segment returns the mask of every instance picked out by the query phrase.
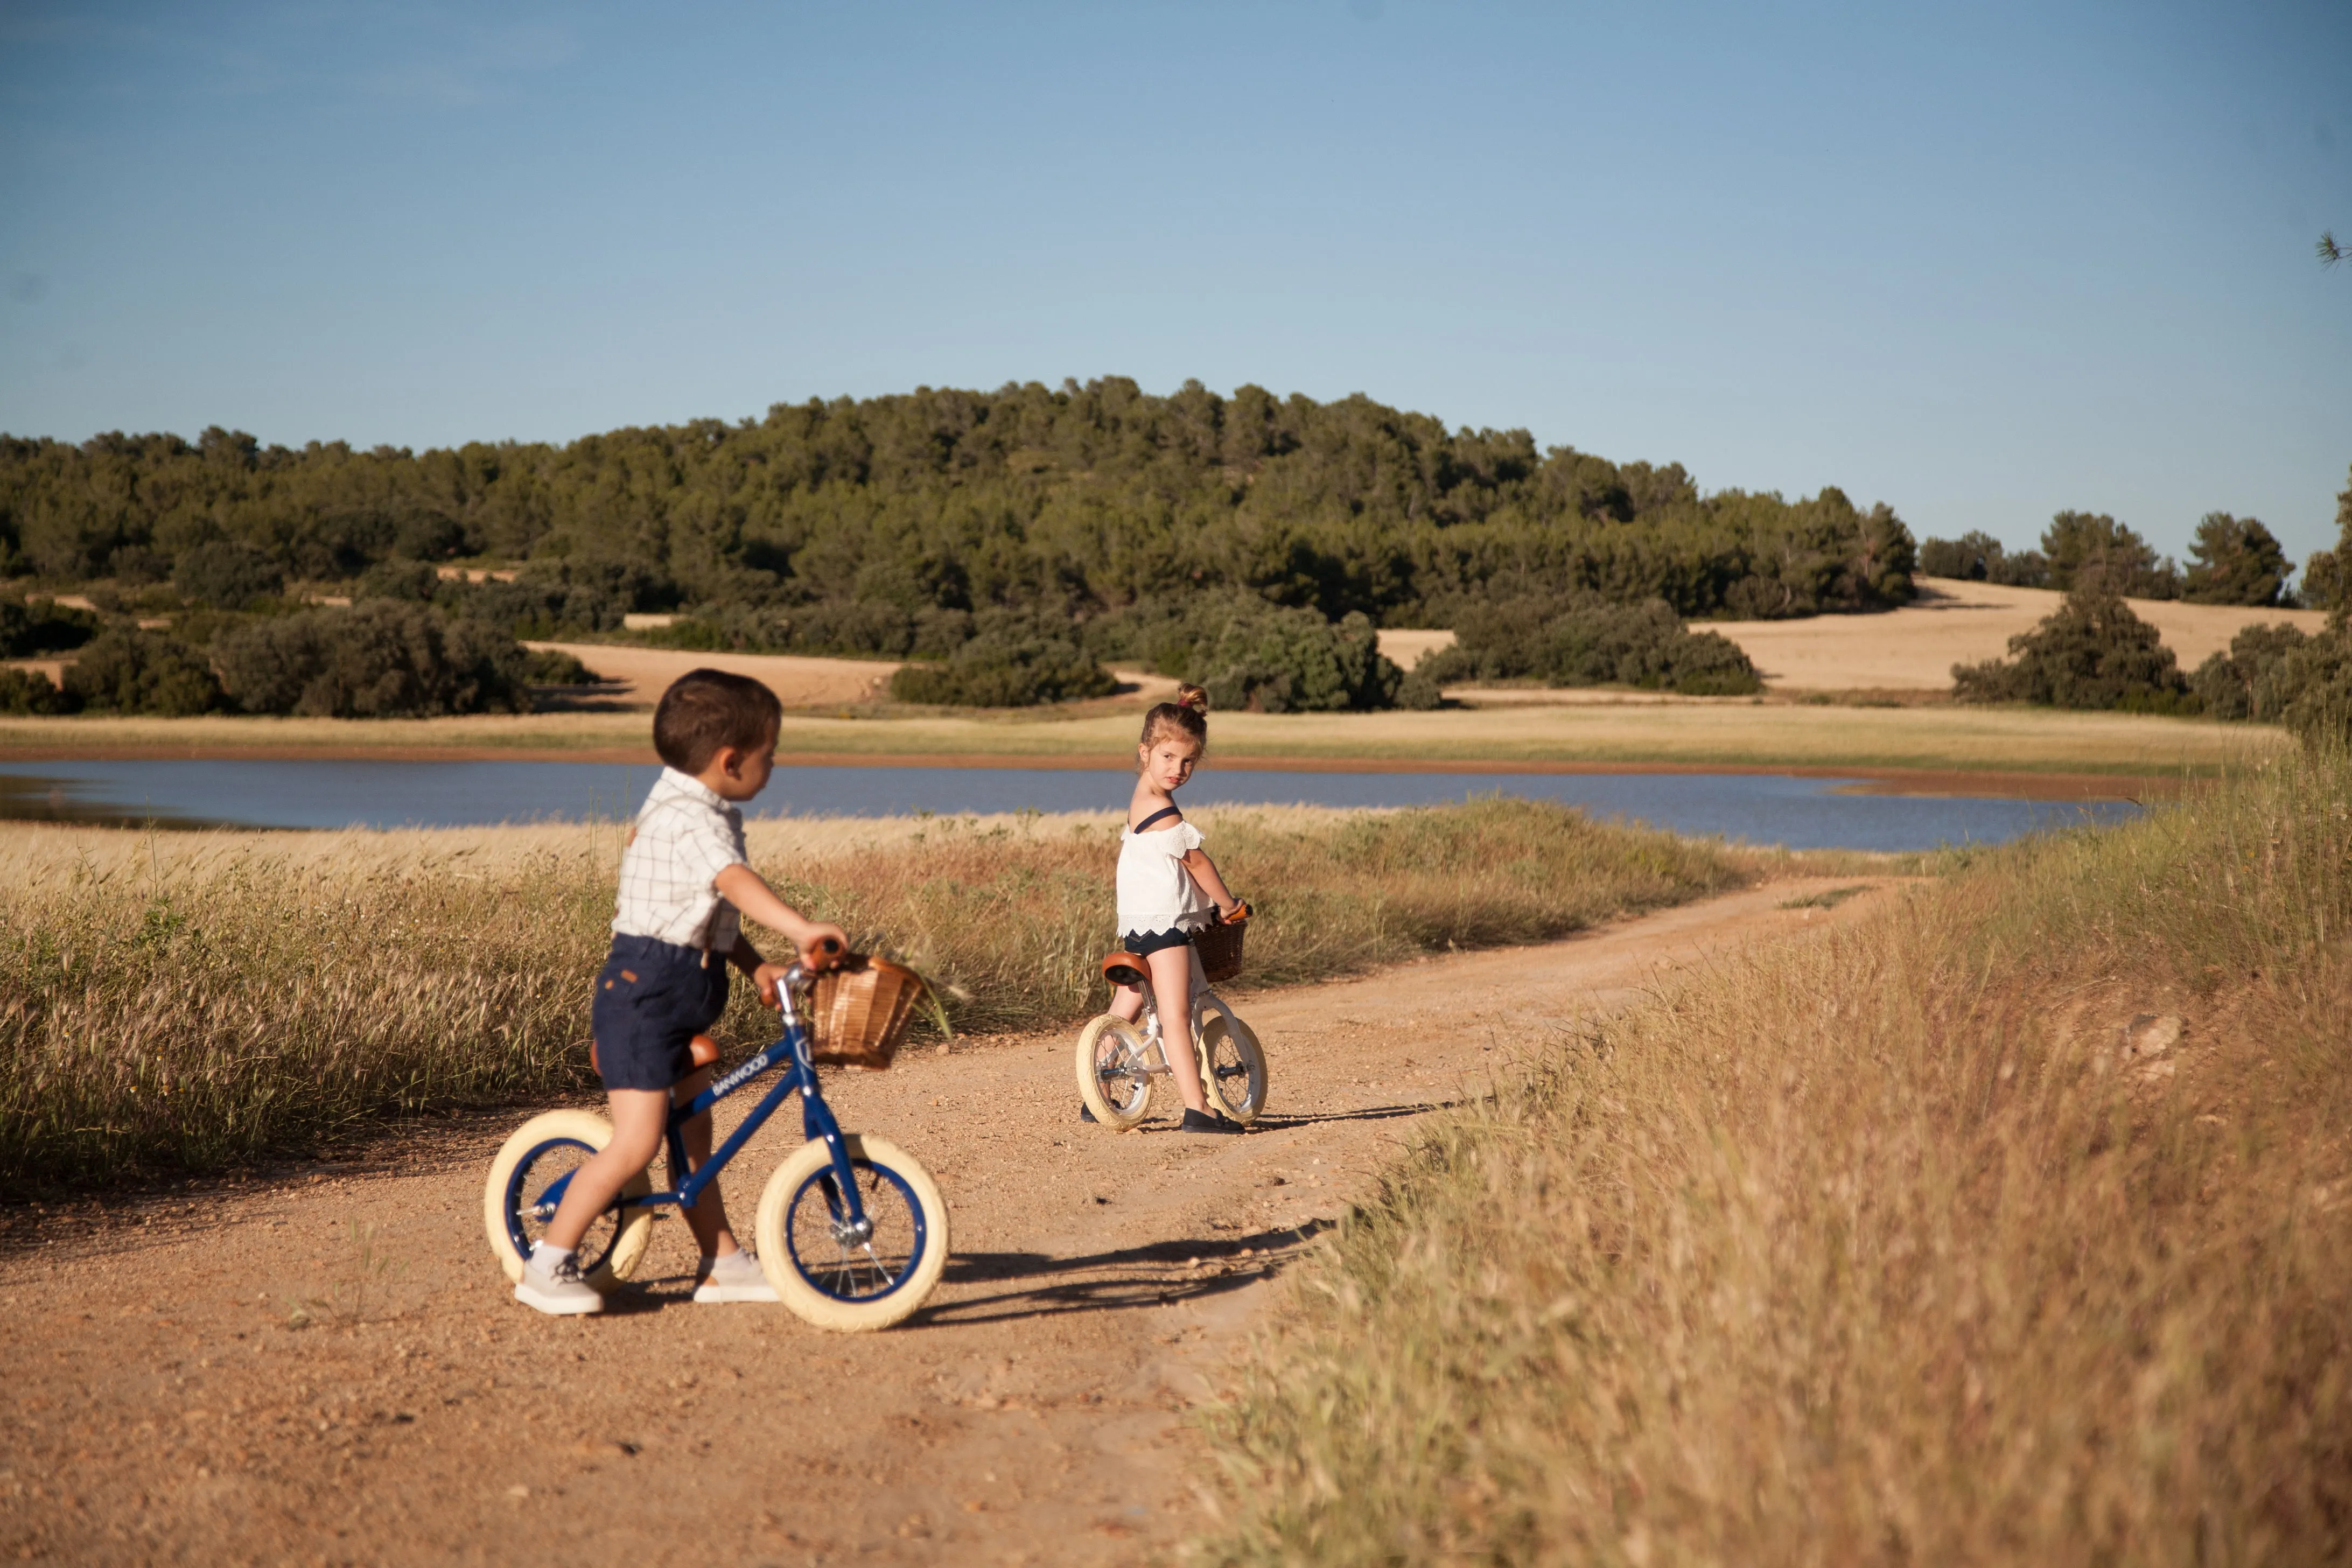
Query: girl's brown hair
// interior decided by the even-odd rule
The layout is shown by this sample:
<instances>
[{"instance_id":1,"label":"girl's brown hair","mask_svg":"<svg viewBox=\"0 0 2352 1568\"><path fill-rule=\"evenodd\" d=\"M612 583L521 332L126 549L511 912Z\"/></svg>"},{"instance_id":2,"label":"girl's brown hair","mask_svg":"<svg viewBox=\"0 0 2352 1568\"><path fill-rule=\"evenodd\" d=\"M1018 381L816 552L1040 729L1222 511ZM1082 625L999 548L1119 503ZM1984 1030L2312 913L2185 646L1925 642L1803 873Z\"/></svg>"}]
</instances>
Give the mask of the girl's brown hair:
<instances>
[{"instance_id":1,"label":"girl's brown hair","mask_svg":"<svg viewBox=\"0 0 2352 1568\"><path fill-rule=\"evenodd\" d=\"M1207 736L1206 715L1210 702L1206 690L1198 685L1183 684L1179 687L1175 701L1155 704L1145 715L1139 743L1149 749L1165 730L1179 731L1204 748Z\"/></svg>"}]
</instances>

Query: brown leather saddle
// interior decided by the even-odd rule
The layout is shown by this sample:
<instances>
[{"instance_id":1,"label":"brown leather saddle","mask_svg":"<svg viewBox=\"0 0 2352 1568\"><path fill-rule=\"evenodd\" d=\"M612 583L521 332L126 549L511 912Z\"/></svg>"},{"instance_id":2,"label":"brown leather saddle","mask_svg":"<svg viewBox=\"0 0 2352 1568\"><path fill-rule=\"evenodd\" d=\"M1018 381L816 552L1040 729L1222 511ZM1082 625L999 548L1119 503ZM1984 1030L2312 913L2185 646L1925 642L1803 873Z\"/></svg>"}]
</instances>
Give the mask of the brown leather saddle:
<instances>
[{"instance_id":1,"label":"brown leather saddle","mask_svg":"<svg viewBox=\"0 0 2352 1568\"><path fill-rule=\"evenodd\" d=\"M1146 959L1131 952L1120 951L1108 955L1102 961L1101 971L1105 978L1115 986L1125 987L1140 986L1149 977Z\"/></svg>"}]
</instances>

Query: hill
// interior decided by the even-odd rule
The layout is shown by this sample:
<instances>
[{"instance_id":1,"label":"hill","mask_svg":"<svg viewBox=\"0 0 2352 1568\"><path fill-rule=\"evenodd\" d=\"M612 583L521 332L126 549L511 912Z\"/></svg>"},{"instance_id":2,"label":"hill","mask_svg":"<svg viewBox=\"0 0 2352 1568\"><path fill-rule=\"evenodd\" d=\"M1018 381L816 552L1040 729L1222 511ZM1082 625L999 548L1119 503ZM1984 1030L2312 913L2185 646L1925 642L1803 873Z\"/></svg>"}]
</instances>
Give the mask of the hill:
<instances>
[{"instance_id":1,"label":"hill","mask_svg":"<svg viewBox=\"0 0 2352 1568\"><path fill-rule=\"evenodd\" d=\"M974 617L1008 611L1086 625L1090 651L1116 655L1139 634L1121 616L1150 601L1217 589L1400 626L1446 624L1460 595L1500 590L1663 599L1685 616L1781 617L1906 601L1915 542L1889 507L1858 508L1833 487L1800 501L1732 489L1705 495L1680 464L1617 463L1563 446L1539 449L1527 430L1449 430L1440 420L1355 396L1328 404L1246 386L1223 398L1192 383L1164 398L1108 379L774 405L762 419L614 430L566 444L478 443L423 452L317 442L296 451L215 427L198 437L102 435L81 444L0 437L0 568L56 586L106 577L125 589L173 578L185 592L224 574L259 593L276 577L328 584L461 559L516 565L516 581L477 584L483 617L530 637L617 630L627 613L691 612L673 637L719 648L896 655L949 652L972 636Z\"/></svg>"}]
</instances>

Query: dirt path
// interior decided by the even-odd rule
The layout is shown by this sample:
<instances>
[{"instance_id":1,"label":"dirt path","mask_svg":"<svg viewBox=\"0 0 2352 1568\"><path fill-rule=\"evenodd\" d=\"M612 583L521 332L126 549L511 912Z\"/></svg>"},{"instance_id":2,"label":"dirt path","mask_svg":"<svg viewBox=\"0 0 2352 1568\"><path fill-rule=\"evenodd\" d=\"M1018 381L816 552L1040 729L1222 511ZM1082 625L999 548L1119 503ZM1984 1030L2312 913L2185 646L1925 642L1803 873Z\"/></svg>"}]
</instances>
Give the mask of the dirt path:
<instances>
[{"instance_id":1,"label":"dirt path","mask_svg":"<svg viewBox=\"0 0 2352 1568\"><path fill-rule=\"evenodd\" d=\"M680 1556L701 1563L1127 1563L1147 1558L1202 1522L1202 1451L1184 1412L1224 1382L1273 1275L1369 1184L1424 1114L1471 1094L1560 1025L1622 1005L1658 975L1748 941L1817 931L1894 895L1885 883L1830 910L1781 909L1791 896L1840 885L1816 879L1740 892L1549 946L1434 959L1349 982L1234 997L1269 1047L1270 1114L1244 1139L1182 1138L1162 1120L1121 1136L1076 1123L1068 1035L1002 1038L912 1056L888 1075L842 1075L833 1097L845 1125L884 1131L921 1156L950 1199L956 1246L947 1281L910 1327L877 1337L821 1334L775 1307L696 1307L684 1299L692 1256L682 1225L660 1224L639 1289L604 1319L549 1321L511 1303L480 1237L479 1184L489 1154L517 1118L413 1139L399 1162L152 1195L100 1211L6 1211L0 1292L9 1363L0 1416L0 1560L115 1563L625 1563ZM728 1190L741 1224L786 1143L780 1117L731 1168Z\"/></svg>"}]
</instances>

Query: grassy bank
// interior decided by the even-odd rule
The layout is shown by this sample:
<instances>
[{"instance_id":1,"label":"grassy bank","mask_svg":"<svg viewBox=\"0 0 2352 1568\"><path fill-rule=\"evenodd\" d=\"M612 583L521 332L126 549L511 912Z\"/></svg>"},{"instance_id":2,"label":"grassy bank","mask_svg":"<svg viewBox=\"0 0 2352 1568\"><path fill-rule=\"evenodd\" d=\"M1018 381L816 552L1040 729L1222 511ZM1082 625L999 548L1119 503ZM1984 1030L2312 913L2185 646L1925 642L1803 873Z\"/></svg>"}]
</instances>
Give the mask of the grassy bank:
<instances>
[{"instance_id":1,"label":"grassy bank","mask_svg":"<svg viewBox=\"0 0 2352 1568\"><path fill-rule=\"evenodd\" d=\"M2341 1563L2352 1540L2352 765L2284 762L2130 827L2000 851L1868 923L1733 964L1604 1027L1418 1147L1328 1253L1302 1271L1247 1393L1217 1426L1239 1522L1194 1550L1203 1563Z\"/></svg>"},{"instance_id":2,"label":"grassy bank","mask_svg":"<svg viewBox=\"0 0 2352 1568\"><path fill-rule=\"evenodd\" d=\"M2215 771L2230 762L2274 753L2288 743L2277 729L2120 713L1949 707L1858 708L1787 703L1633 703L1577 706L1515 706L1426 712L1216 715L1209 768L1224 757L1465 764L1532 763L1885 768L2157 774ZM217 716L188 720L74 718L0 720L0 754L456 754L651 759L644 713L555 713L405 721L345 721ZM1094 711L888 718L788 716L779 742L782 756L1035 758L1126 766L1132 754L1137 715Z\"/></svg>"},{"instance_id":3,"label":"grassy bank","mask_svg":"<svg viewBox=\"0 0 2352 1568\"><path fill-rule=\"evenodd\" d=\"M215 1169L261 1155L310 1149L355 1123L442 1107L489 1105L586 1088L587 981L604 956L620 844L614 828L581 826L382 835L155 834L24 827L0 836L0 1174L16 1181L87 1181L151 1171ZM1555 806L1492 799L1463 806L1380 814L1294 811L1202 813L1219 863L1263 911L1250 936L1251 976L1257 983L1315 979L1434 949L1538 940L1738 884L1774 858L1591 822ZM805 910L830 916L955 988L949 1010L960 1029L1058 1025L1095 1010L1105 995L1093 966L1111 940L1115 818L753 825L753 862ZM771 1027L740 986L725 1029L747 1043Z\"/></svg>"}]
</instances>

